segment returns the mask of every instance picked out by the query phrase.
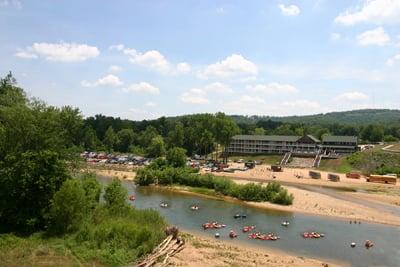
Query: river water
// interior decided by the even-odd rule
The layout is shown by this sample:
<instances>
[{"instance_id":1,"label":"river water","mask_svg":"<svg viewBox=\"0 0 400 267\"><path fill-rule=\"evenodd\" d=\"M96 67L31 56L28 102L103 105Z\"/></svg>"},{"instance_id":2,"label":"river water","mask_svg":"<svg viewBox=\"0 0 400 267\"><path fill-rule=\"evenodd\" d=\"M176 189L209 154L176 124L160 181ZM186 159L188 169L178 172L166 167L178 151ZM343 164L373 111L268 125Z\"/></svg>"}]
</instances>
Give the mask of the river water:
<instances>
[{"instance_id":1,"label":"river water","mask_svg":"<svg viewBox=\"0 0 400 267\"><path fill-rule=\"evenodd\" d=\"M296 255L313 257L348 263L353 266L387 266L400 267L400 227L389 226L362 222L361 224L350 224L349 221L316 216L311 216L298 213L289 213L250 207L240 202L229 202L196 196L150 187L137 187L131 182L123 182L129 193L135 195L137 199L131 204L140 209L152 208L159 211L171 225L175 225L184 230L192 232L199 232L206 235L213 236L217 231L221 235L220 239L231 242L282 250ZM282 239L276 241L265 241L248 239L247 234L241 233L241 228L246 225L256 225L256 230L263 233L270 232L278 234ZM217 221L228 226L222 229L203 231L201 225L210 221ZM326 234L324 238L316 239L305 239L300 235L306 231L314 231ZM235 230L239 235L237 239L231 240L228 236L229 230ZM369 250L363 246L366 239L373 241L375 246ZM238 213L247 214L247 219L234 219L233 216ZM192 204L200 205L200 209L196 211L189 210ZM287 227L281 226L282 220L288 220L291 224ZM160 208L160 202L168 202L168 208ZM101 181L106 183L110 179L98 177ZM355 249L350 247L351 242L357 242Z\"/></svg>"}]
</instances>

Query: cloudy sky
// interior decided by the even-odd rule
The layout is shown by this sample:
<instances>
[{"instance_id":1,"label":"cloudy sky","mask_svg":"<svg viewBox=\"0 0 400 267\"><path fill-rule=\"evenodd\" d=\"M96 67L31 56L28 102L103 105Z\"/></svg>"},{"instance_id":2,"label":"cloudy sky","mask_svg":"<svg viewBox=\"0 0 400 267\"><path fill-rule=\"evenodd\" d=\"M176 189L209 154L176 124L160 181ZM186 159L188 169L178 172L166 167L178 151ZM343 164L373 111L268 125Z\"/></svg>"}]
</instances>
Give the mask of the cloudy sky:
<instances>
[{"instance_id":1,"label":"cloudy sky","mask_svg":"<svg viewBox=\"0 0 400 267\"><path fill-rule=\"evenodd\" d=\"M19 83L32 96L38 97L53 105L71 105L79 107L87 117L99 113L133 119L147 119L168 115L221 111L231 114L284 115L324 113L330 111L364 108L400 108L400 0L337 1L319 0L289 1L284 0L258 1L188 1L145 0L139 1L51 1L0 0L0 73L3 77L9 70L13 71Z\"/></svg>"}]
</instances>

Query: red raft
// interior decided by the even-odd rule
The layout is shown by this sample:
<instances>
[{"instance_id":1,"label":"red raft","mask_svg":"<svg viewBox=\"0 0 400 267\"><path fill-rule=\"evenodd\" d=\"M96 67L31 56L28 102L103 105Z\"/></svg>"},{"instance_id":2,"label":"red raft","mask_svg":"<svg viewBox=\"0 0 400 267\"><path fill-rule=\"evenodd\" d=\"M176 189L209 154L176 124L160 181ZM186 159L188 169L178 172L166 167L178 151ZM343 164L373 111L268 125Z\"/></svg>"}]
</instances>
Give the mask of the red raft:
<instances>
[{"instance_id":1,"label":"red raft","mask_svg":"<svg viewBox=\"0 0 400 267\"><path fill-rule=\"evenodd\" d=\"M238 236L236 232L232 230L229 232L229 237L232 238L236 238Z\"/></svg>"},{"instance_id":2,"label":"red raft","mask_svg":"<svg viewBox=\"0 0 400 267\"><path fill-rule=\"evenodd\" d=\"M281 238L273 233L263 234L262 234L258 232L257 233L253 233L248 236L249 238L253 239L266 240L271 241L275 241Z\"/></svg>"},{"instance_id":3,"label":"red raft","mask_svg":"<svg viewBox=\"0 0 400 267\"><path fill-rule=\"evenodd\" d=\"M319 238L324 237L324 234L315 232L305 232L302 234L303 238Z\"/></svg>"},{"instance_id":4,"label":"red raft","mask_svg":"<svg viewBox=\"0 0 400 267\"><path fill-rule=\"evenodd\" d=\"M366 248L368 249L374 246L374 243L372 241L368 240L366 240L365 245Z\"/></svg>"},{"instance_id":5,"label":"red raft","mask_svg":"<svg viewBox=\"0 0 400 267\"><path fill-rule=\"evenodd\" d=\"M257 227L253 226L245 226L242 228L242 232L243 232L245 233L253 230Z\"/></svg>"},{"instance_id":6,"label":"red raft","mask_svg":"<svg viewBox=\"0 0 400 267\"><path fill-rule=\"evenodd\" d=\"M217 223L218 222L207 222L209 223L204 223L202 226L204 230L211 229L219 229L225 227L226 227L226 225Z\"/></svg>"}]
</instances>

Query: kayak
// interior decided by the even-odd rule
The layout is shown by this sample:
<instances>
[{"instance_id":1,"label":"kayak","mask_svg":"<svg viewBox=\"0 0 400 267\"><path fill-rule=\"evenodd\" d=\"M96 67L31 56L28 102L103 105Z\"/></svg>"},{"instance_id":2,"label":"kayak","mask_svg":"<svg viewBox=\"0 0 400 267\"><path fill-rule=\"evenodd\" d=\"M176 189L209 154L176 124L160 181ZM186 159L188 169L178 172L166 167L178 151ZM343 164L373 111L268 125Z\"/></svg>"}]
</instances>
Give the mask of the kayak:
<instances>
[{"instance_id":1,"label":"kayak","mask_svg":"<svg viewBox=\"0 0 400 267\"><path fill-rule=\"evenodd\" d=\"M232 230L229 232L229 237L232 238L236 238L238 236L236 232Z\"/></svg>"},{"instance_id":2,"label":"kayak","mask_svg":"<svg viewBox=\"0 0 400 267\"><path fill-rule=\"evenodd\" d=\"M253 230L257 227L253 226L244 226L242 229L243 232L248 232Z\"/></svg>"},{"instance_id":3,"label":"kayak","mask_svg":"<svg viewBox=\"0 0 400 267\"><path fill-rule=\"evenodd\" d=\"M218 229L226 227L227 226L223 224L219 224L216 222L207 222L209 223L204 223L202 226L204 230L209 229Z\"/></svg>"},{"instance_id":4,"label":"kayak","mask_svg":"<svg viewBox=\"0 0 400 267\"><path fill-rule=\"evenodd\" d=\"M305 232L302 234L303 238L319 238L324 237L324 234L322 234L315 232Z\"/></svg>"},{"instance_id":5,"label":"kayak","mask_svg":"<svg viewBox=\"0 0 400 267\"><path fill-rule=\"evenodd\" d=\"M366 248L368 249L374 246L373 242L369 240L366 240L365 245Z\"/></svg>"}]
</instances>

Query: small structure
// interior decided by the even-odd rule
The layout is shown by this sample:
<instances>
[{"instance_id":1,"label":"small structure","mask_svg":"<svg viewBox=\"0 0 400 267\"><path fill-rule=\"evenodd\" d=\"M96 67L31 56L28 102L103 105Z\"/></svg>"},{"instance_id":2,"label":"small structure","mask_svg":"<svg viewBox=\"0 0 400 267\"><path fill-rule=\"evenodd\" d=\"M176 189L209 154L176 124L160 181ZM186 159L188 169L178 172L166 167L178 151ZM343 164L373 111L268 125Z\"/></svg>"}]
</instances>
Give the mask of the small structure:
<instances>
[{"instance_id":1,"label":"small structure","mask_svg":"<svg viewBox=\"0 0 400 267\"><path fill-rule=\"evenodd\" d=\"M272 171L275 172L282 172L282 167L279 165L272 165L271 168Z\"/></svg>"},{"instance_id":2,"label":"small structure","mask_svg":"<svg viewBox=\"0 0 400 267\"><path fill-rule=\"evenodd\" d=\"M367 178L367 182L379 183L390 184L396 184L397 180L397 178L393 176L385 175L371 175Z\"/></svg>"},{"instance_id":3,"label":"small structure","mask_svg":"<svg viewBox=\"0 0 400 267\"><path fill-rule=\"evenodd\" d=\"M256 165L254 161L249 161L245 163L245 167L250 168L248 169L253 169L255 166Z\"/></svg>"},{"instance_id":4,"label":"small structure","mask_svg":"<svg viewBox=\"0 0 400 267\"><path fill-rule=\"evenodd\" d=\"M309 171L309 176L313 179L321 179L321 173L319 172L313 171Z\"/></svg>"},{"instance_id":5,"label":"small structure","mask_svg":"<svg viewBox=\"0 0 400 267\"><path fill-rule=\"evenodd\" d=\"M348 178L355 179L360 179L361 176L360 173L356 172L348 172L350 173L346 173L346 177Z\"/></svg>"},{"instance_id":6,"label":"small structure","mask_svg":"<svg viewBox=\"0 0 400 267\"><path fill-rule=\"evenodd\" d=\"M328 180L334 182L339 182L340 180L340 176L336 174L333 174L329 173L328 176Z\"/></svg>"}]
</instances>

